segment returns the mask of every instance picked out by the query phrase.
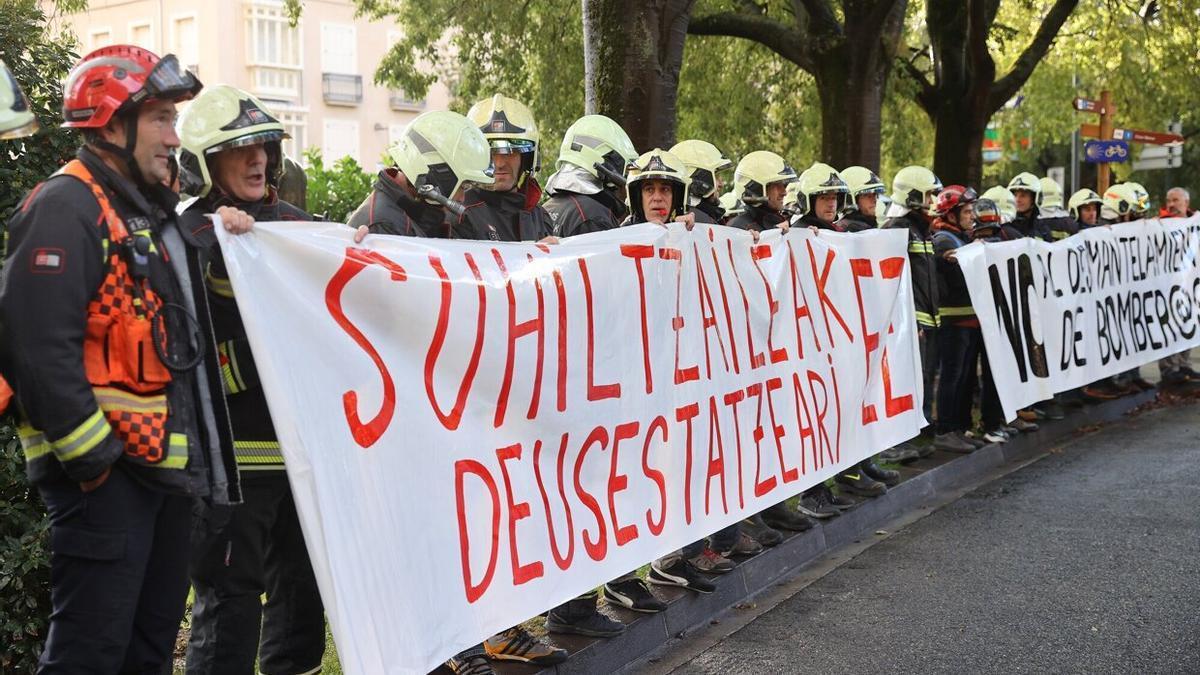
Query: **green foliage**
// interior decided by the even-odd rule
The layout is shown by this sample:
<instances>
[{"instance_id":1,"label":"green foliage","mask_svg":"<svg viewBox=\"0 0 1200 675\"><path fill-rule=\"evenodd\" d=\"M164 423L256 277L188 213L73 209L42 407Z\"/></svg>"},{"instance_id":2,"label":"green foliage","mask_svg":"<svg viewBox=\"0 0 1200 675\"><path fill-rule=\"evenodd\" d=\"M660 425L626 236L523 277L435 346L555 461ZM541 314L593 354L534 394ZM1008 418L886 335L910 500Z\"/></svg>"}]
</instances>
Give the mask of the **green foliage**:
<instances>
[{"instance_id":1,"label":"green foliage","mask_svg":"<svg viewBox=\"0 0 1200 675\"><path fill-rule=\"evenodd\" d=\"M0 221L5 223L23 194L70 159L79 142L76 135L58 127L61 110L61 83L76 58L71 37L51 32L37 0L12 0L0 3L0 55L24 89L42 128L32 137L0 143ZM25 479L22 453L11 417L0 418L0 672L33 672L42 647L49 613L49 565L47 549L48 518L38 496Z\"/></svg>"},{"instance_id":2,"label":"green foliage","mask_svg":"<svg viewBox=\"0 0 1200 675\"><path fill-rule=\"evenodd\" d=\"M325 167L319 148L311 147L304 152L307 165L306 174L308 179L307 192L307 204L309 212L335 222L345 222L348 217L361 203L371 191L373 183L373 177L363 171L356 161L348 156L339 159L329 168Z\"/></svg>"}]
</instances>

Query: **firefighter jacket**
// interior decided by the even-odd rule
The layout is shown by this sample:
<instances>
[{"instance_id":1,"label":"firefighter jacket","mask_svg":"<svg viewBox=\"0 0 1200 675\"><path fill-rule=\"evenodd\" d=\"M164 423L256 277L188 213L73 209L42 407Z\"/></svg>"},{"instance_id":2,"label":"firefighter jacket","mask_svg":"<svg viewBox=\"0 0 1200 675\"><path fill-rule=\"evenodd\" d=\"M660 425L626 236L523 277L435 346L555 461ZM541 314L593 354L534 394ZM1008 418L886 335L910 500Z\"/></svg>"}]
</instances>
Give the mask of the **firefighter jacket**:
<instances>
[{"instance_id":1,"label":"firefighter jacket","mask_svg":"<svg viewBox=\"0 0 1200 675\"><path fill-rule=\"evenodd\" d=\"M450 237L450 230L442 208L409 195L405 188L395 182L394 178L398 172L394 167L381 170L372 191L363 202L350 216L347 222L353 228L366 225L371 233L425 237L446 238Z\"/></svg>"},{"instance_id":2,"label":"firefighter jacket","mask_svg":"<svg viewBox=\"0 0 1200 675\"><path fill-rule=\"evenodd\" d=\"M549 198L542 206L551 218L554 235L561 237L567 237L617 228L628 212L627 208L608 191L604 190L591 194L586 194L560 189L551 193Z\"/></svg>"},{"instance_id":3,"label":"firefighter jacket","mask_svg":"<svg viewBox=\"0 0 1200 675\"><path fill-rule=\"evenodd\" d=\"M948 253L969 243L969 237L956 225L939 218L933 223L933 244L938 282L938 313L942 325L950 324L966 327L979 327L963 273L958 263L948 258Z\"/></svg>"},{"instance_id":4,"label":"firefighter jacket","mask_svg":"<svg viewBox=\"0 0 1200 675\"><path fill-rule=\"evenodd\" d=\"M844 232L841 222L831 223L823 220L810 211L792 222L792 227L814 227L821 230L840 232Z\"/></svg>"},{"instance_id":5,"label":"firefighter jacket","mask_svg":"<svg viewBox=\"0 0 1200 675\"><path fill-rule=\"evenodd\" d=\"M295 206L280 200L275 189L271 187L263 199L253 202L243 202L222 194L215 188L209 195L190 204L180 219L187 241L198 249L221 371L221 379L230 415L237 464L240 470L280 470L284 468L282 455L264 392L259 381L255 364L224 260L220 253L212 224L204 216L225 205L242 210L262 222L291 221L310 221L311 216Z\"/></svg>"},{"instance_id":6,"label":"firefighter jacket","mask_svg":"<svg viewBox=\"0 0 1200 675\"><path fill-rule=\"evenodd\" d=\"M693 215L696 223L719 224L724 216L724 211L716 201L711 199L702 199L688 211Z\"/></svg>"},{"instance_id":7,"label":"firefighter jacket","mask_svg":"<svg viewBox=\"0 0 1200 675\"><path fill-rule=\"evenodd\" d=\"M728 226L746 230L762 231L778 228L779 224L786 222L787 218L782 214L764 205L746 205L745 211L728 222Z\"/></svg>"},{"instance_id":8,"label":"firefighter jacket","mask_svg":"<svg viewBox=\"0 0 1200 675\"><path fill-rule=\"evenodd\" d=\"M876 216L872 214L867 214L856 208L845 212L839 222L845 231L852 232L857 232L878 229L879 225Z\"/></svg>"},{"instance_id":9,"label":"firefighter jacket","mask_svg":"<svg viewBox=\"0 0 1200 675\"><path fill-rule=\"evenodd\" d=\"M1002 231L1006 240L1014 240L1026 237L1040 238L1051 243L1055 239L1051 233L1050 226L1046 219L1041 218L1038 206L1032 206L1028 212L1018 213L1014 220L1002 226Z\"/></svg>"},{"instance_id":10,"label":"firefighter jacket","mask_svg":"<svg viewBox=\"0 0 1200 675\"><path fill-rule=\"evenodd\" d=\"M910 210L903 215L891 219L885 224L884 228L903 228L908 230L908 252L917 322L920 328L936 328L939 324L937 309L938 305L938 284L930 222L926 217L918 212Z\"/></svg>"},{"instance_id":11,"label":"firefighter jacket","mask_svg":"<svg viewBox=\"0 0 1200 675\"><path fill-rule=\"evenodd\" d=\"M138 188L85 147L64 169L33 189L23 200L9 223L9 247L0 290L0 323L4 328L0 367L15 392L23 417L20 431L30 480L35 483L64 477L79 482L95 479L118 460L142 485L168 493L208 498L217 504L241 501L224 398L220 396L215 344L196 318L206 312L204 293L192 283L197 261L184 243L173 211L179 198L164 186ZM198 366L186 367L202 353Z\"/></svg>"},{"instance_id":12,"label":"firefighter jacket","mask_svg":"<svg viewBox=\"0 0 1200 675\"><path fill-rule=\"evenodd\" d=\"M454 238L514 242L521 241L537 241L552 235L554 225L549 214L538 203L542 193L536 181L530 176L522 188L505 192L498 192L477 188L468 189L465 193L463 203L465 210L460 217L451 220Z\"/></svg>"}]
</instances>

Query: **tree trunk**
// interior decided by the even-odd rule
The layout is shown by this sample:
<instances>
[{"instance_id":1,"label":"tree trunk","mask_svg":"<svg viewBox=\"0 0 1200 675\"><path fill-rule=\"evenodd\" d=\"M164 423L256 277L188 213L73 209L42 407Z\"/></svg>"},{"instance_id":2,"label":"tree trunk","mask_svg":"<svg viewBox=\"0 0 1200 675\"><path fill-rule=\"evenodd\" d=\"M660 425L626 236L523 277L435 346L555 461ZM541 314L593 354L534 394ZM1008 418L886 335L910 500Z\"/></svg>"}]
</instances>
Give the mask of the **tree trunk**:
<instances>
[{"instance_id":1,"label":"tree trunk","mask_svg":"<svg viewBox=\"0 0 1200 675\"><path fill-rule=\"evenodd\" d=\"M957 184L981 189L982 171L982 145L986 127L991 111L973 105L968 98L946 98L941 101L934 117L935 133L934 172L945 185Z\"/></svg>"},{"instance_id":2,"label":"tree trunk","mask_svg":"<svg viewBox=\"0 0 1200 675\"><path fill-rule=\"evenodd\" d=\"M878 171L880 166L881 126L881 111L887 76L891 65L888 59L880 58L879 53L854 48L844 42L839 48L820 55L816 61L814 74L818 87L821 107L822 133L821 156L824 161L836 167L859 165Z\"/></svg>"},{"instance_id":3,"label":"tree trunk","mask_svg":"<svg viewBox=\"0 0 1200 675\"><path fill-rule=\"evenodd\" d=\"M694 0L583 0L583 15L585 74L585 112L604 114L614 119L624 128L640 152L656 147L669 147L675 142L677 90L689 17Z\"/></svg>"}]
</instances>

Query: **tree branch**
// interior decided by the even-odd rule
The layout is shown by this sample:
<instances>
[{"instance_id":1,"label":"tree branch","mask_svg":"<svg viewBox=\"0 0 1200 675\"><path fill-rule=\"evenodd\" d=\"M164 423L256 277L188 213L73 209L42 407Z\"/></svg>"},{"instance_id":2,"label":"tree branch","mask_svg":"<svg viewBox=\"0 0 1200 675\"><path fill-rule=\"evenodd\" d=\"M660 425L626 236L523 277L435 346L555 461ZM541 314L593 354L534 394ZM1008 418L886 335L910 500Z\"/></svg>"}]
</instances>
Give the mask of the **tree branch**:
<instances>
[{"instance_id":1,"label":"tree branch","mask_svg":"<svg viewBox=\"0 0 1200 675\"><path fill-rule=\"evenodd\" d=\"M689 34L734 37L742 38L764 45L782 57L811 73L816 69L811 55L806 47L807 42L800 33L771 18L745 14L738 12L722 12L706 16L692 18L687 29Z\"/></svg>"},{"instance_id":2,"label":"tree branch","mask_svg":"<svg viewBox=\"0 0 1200 675\"><path fill-rule=\"evenodd\" d=\"M816 31L826 35L842 35L842 26L838 21L828 0L800 0L812 20L812 28Z\"/></svg>"},{"instance_id":3,"label":"tree branch","mask_svg":"<svg viewBox=\"0 0 1200 675\"><path fill-rule=\"evenodd\" d=\"M1077 6L1079 0L1057 0L1047 14L1032 41L1018 58L1009 72L995 82L989 100L991 110L997 110L1018 91L1031 75L1038 64L1045 56L1059 30Z\"/></svg>"},{"instance_id":4,"label":"tree branch","mask_svg":"<svg viewBox=\"0 0 1200 675\"><path fill-rule=\"evenodd\" d=\"M931 83L923 72L909 59L898 58L897 60L902 64L907 75L913 79L919 86L920 90L916 95L916 100L923 110L932 117L936 106L937 92L935 86Z\"/></svg>"}]
</instances>

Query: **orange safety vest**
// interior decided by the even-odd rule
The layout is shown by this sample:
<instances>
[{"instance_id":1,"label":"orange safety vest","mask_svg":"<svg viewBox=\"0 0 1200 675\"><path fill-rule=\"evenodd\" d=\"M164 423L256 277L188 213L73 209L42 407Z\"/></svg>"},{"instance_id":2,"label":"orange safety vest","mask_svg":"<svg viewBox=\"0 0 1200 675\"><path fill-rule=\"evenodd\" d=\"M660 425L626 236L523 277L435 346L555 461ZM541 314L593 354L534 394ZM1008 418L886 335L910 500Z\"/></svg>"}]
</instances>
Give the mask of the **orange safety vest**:
<instances>
[{"instance_id":1,"label":"orange safety vest","mask_svg":"<svg viewBox=\"0 0 1200 675\"><path fill-rule=\"evenodd\" d=\"M168 434L166 428L168 410L166 388L172 377L155 350L153 324L162 308L162 301L145 280L135 280L122 253L126 241L132 236L150 236L149 231L130 233L104 191L84 164L76 159L66 164L59 172L79 180L89 187L100 208L102 216L96 225L107 224L108 236L103 242L109 272L89 304L84 345L84 361L86 376L93 389L99 407L112 430L125 443L125 453L139 458L146 463L171 468L183 468L187 461L185 437L179 434ZM21 429L28 460L46 452L36 450L46 443L40 433L27 426ZM0 399L8 387L5 382L0 389ZM151 253L156 251L151 240Z\"/></svg>"}]
</instances>

